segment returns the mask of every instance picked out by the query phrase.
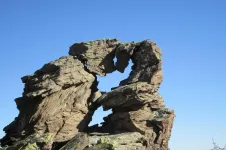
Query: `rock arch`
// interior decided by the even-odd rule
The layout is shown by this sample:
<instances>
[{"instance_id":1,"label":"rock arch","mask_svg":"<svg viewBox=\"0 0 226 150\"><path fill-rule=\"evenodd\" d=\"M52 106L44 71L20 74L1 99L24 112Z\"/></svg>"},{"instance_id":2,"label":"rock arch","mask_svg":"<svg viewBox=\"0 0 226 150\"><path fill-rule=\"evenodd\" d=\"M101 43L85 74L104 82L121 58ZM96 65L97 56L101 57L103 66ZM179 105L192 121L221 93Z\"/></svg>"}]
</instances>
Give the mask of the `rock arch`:
<instances>
[{"instance_id":1,"label":"rock arch","mask_svg":"<svg viewBox=\"0 0 226 150\"><path fill-rule=\"evenodd\" d=\"M153 42L146 40L139 42L132 42L122 43L116 39L102 39L88 42L75 43L71 46L69 52L69 56L65 56L46 64L32 75L23 77L22 80L25 85L23 96L15 100L18 108L20 112L18 117L10 124L4 128L6 135L1 141L2 146L7 145L12 148L19 149L24 149L31 146L35 149L75 149L79 150L106 149L112 149L116 148L122 150L127 149L168 150L168 144L175 115L173 110L166 108L163 99L158 93L158 89L163 79L162 75L161 60L161 49ZM97 88L97 75L103 76L116 70L123 73L130 59L133 63L132 70L128 78L120 82L119 86L113 88L110 92L102 93ZM95 126L89 127L88 126L94 112L101 105L105 110L112 109L113 113L105 118L102 127ZM112 59L117 58L117 63Z\"/></svg>"}]
</instances>

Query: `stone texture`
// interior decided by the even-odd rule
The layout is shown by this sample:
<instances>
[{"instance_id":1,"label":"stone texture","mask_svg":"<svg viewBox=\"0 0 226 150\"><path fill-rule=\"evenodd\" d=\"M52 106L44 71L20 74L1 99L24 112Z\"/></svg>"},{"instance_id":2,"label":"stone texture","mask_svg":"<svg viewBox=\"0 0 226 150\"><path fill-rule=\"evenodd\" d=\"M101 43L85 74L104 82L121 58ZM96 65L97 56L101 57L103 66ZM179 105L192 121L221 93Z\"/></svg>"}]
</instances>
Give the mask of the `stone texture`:
<instances>
[{"instance_id":1,"label":"stone texture","mask_svg":"<svg viewBox=\"0 0 226 150\"><path fill-rule=\"evenodd\" d=\"M10 147L4 148L7 150L50 150L52 149L53 137L55 135L51 134L47 133L48 134L41 134L43 135L35 134L29 135L29 136L23 139L18 140L18 141L13 143Z\"/></svg>"},{"instance_id":2,"label":"stone texture","mask_svg":"<svg viewBox=\"0 0 226 150\"><path fill-rule=\"evenodd\" d=\"M22 97L15 100L18 108L20 112L18 117L11 124L4 128L4 130L7 134L1 141L3 145L13 142L9 139L12 137L18 138L16 137L24 136L35 133L43 134L44 133L49 133L54 134L54 142L60 142L69 140L78 133L78 131L83 130L90 119L89 120L88 99L93 95L92 93L96 89L92 87L95 82L95 77L91 74L84 70L84 66L80 61L76 59L71 56L66 56L68 57L63 57L57 60L44 65L41 69L36 71L34 75L28 76L23 77L22 80L25 84L24 92Z\"/></svg>"},{"instance_id":3,"label":"stone texture","mask_svg":"<svg viewBox=\"0 0 226 150\"><path fill-rule=\"evenodd\" d=\"M114 61L113 60L115 56L115 48L119 42L118 40L114 39L102 39L104 40L99 40L87 42L76 43L70 47L69 54L73 56L77 56L82 62L84 62L87 67L89 71L97 74L101 76L105 76L106 73L110 73L114 71L115 71Z\"/></svg>"},{"instance_id":4,"label":"stone texture","mask_svg":"<svg viewBox=\"0 0 226 150\"><path fill-rule=\"evenodd\" d=\"M137 42L120 43L117 39L104 39L94 41L76 43L71 46L69 52L69 56L65 56L46 64L32 75L21 77L24 84L24 91L21 97L16 99L15 101L20 112L13 122L4 128L6 134L4 138L0 140L4 150L15 150L19 149L23 150L27 149L32 150L105 150L169 150L168 144L175 115L173 110L166 108L163 99L157 91L163 79L162 70L161 50L155 43L148 40ZM123 73L130 60L133 62L132 70L128 78L120 82L119 86L114 88L109 92L102 92L98 90L97 75L103 76L116 70ZM101 127L97 125L89 127L88 126L94 112L99 106L103 106L104 110L112 109L112 114L105 117Z\"/></svg>"},{"instance_id":5,"label":"stone texture","mask_svg":"<svg viewBox=\"0 0 226 150\"><path fill-rule=\"evenodd\" d=\"M151 108L160 108L165 106L164 102L161 96L155 91L154 86L145 82L139 82L135 83L123 86L120 86L107 93L106 93L97 100L97 103L99 103L103 106L104 110L107 110L113 108L122 108L133 109L140 106L141 105L149 104Z\"/></svg>"},{"instance_id":6,"label":"stone texture","mask_svg":"<svg viewBox=\"0 0 226 150\"><path fill-rule=\"evenodd\" d=\"M108 150L115 150L113 149L122 150L144 150L146 149L145 144L146 141L144 136L139 133L135 132L130 132L132 133L125 133L110 135L97 135L89 136L89 147L88 147L84 150L92 150L101 149L99 150L105 149L102 147L107 147ZM131 138L132 137L134 138Z\"/></svg>"},{"instance_id":7,"label":"stone texture","mask_svg":"<svg viewBox=\"0 0 226 150\"><path fill-rule=\"evenodd\" d=\"M117 60L116 64L116 68L118 71L123 73L126 67L128 66L130 58L132 55L134 51L136 45L133 41L132 43L119 43L116 48L116 56Z\"/></svg>"},{"instance_id":8,"label":"stone texture","mask_svg":"<svg viewBox=\"0 0 226 150\"><path fill-rule=\"evenodd\" d=\"M74 137L64 146L59 150L82 150L86 148L89 144L89 139L87 134L85 133L79 132L81 133L79 133Z\"/></svg>"},{"instance_id":9,"label":"stone texture","mask_svg":"<svg viewBox=\"0 0 226 150\"><path fill-rule=\"evenodd\" d=\"M146 82L150 84L156 85L157 89L159 87L163 79L162 80L161 61L161 56L162 54L160 49L156 44L156 43L146 40L139 43L137 43L132 56L131 58L134 64L132 68L133 68L132 72L131 72L129 77L125 80L120 83L120 85L124 85L136 82Z\"/></svg>"}]
</instances>

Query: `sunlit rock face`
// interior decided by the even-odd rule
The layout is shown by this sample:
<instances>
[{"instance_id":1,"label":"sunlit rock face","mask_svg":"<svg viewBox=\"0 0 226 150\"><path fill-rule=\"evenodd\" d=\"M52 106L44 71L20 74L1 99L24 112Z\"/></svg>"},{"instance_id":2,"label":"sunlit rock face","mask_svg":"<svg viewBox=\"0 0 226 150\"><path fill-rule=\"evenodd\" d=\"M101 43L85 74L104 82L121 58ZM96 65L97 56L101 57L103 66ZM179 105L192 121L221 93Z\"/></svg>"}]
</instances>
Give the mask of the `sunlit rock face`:
<instances>
[{"instance_id":1,"label":"sunlit rock face","mask_svg":"<svg viewBox=\"0 0 226 150\"><path fill-rule=\"evenodd\" d=\"M65 56L46 64L32 75L22 77L22 81L25 85L22 97L16 99L15 101L20 112L13 122L4 128L6 135L1 140L2 149L22 149L59 150L86 150L107 149L111 150L115 149L120 150L168 150L168 144L175 115L173 110L166 108L163 99L158 92L159 87L163 79L162 72L161 49L153 42L146 40L139 42L131 42L123 43L116 39L102 39L88 42L75 43L71 46L69 52L69 56ZM119 86L106 93L98 90L97 75L104 76L115 71L123 73L128 64L131 59L133 63L132 70L128 78L120 82ZM96 125L89 127L88 126L96 109L101 106L106 110L112 109L112 114L105 117L101 127ZM113 62L116 57L116 63Z\"/></svg>"}]
</instances>

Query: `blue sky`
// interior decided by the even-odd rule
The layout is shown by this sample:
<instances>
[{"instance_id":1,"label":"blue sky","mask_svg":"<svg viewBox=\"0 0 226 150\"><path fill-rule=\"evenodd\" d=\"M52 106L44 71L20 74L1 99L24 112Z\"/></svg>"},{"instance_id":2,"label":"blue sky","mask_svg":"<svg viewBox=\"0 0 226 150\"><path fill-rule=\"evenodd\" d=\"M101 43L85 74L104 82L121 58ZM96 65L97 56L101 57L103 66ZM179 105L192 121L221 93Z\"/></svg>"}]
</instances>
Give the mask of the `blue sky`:
<instances>
[{"instance_id":1,"label":"blue sky","mask_svg":"<svg viewBox=\"0 0 226 150\"><path fill-rule=\"evenodd\" d=\"M161 48L163 52L163 61L164 81L160 89L160 92L165 100L167 107L174 109L177 115L173 129L170 145L172 150L207 150L212 148L212 137L220 145L226 144L226 87L226 49L226 0L191 0L187 1L179 0L165 1L137 0L132 1L126 0L122 1L118 0L110 1L99 0L93 1L84 0L79 2L74 0L60 1L51 0L47 1L42 0L36 1L25 0L21 1L3 0L0 3L0 62L1 66L0 83L0 93L1 97L0 104L0 129L12 121L18 114L14 100L17 97L21 96L23 89L23 85L20 78L25 75L31 74L45 63L68 54L69 46L76 42L85 41L103 38L117 38L123 41L140 41L148 38L156 42ZM106 90L110 88L109 86L117 86L119 78L126 78L126 75L121 76L120 72L115 74L115 76L109 74L108 79L100 79L101 84L99 88ZM0 130L0 138L5 134Z\"/></svg>"}]
</instances>

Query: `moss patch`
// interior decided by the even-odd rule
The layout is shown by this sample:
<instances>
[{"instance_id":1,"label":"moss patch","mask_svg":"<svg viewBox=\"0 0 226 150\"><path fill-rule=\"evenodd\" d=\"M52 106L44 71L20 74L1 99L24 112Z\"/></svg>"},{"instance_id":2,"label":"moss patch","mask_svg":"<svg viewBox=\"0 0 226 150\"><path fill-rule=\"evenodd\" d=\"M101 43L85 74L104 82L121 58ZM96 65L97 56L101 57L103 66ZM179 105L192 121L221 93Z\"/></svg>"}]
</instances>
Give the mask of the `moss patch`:
<instances>
[{"instance_id":1,"label":"moss patch","mask_svg":"<svg viewBox=\"0 0 226 150\"><path fill-rule=\"evenodd\" d=\"M31 143L33 144L29 144L23 149L28 150L39 150L39 149L36 143Z\"/></svg>"},{"instance_id":2,"label":"moss patch","mask_svg":"<svg viewBox=\"0 0 226 150\"><path fill-rule=\"evenodd\" d=\"M46 133L48 134L45 134L39 138L39 140L40 142L49 143L53 141L53 139L54 135L50 133Z\"/></svg>"},{"instance_id":3,"label":"moss patch","mask_svg":"<svg viewBox=\"0 0 226 150\"><path fill-rule=\"evenodd\" d=\"M105 143L101 143L96 145L92 148L95 150L114 150L114 149L112 144Z\"/></svg>"}]
</instances>

